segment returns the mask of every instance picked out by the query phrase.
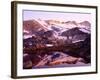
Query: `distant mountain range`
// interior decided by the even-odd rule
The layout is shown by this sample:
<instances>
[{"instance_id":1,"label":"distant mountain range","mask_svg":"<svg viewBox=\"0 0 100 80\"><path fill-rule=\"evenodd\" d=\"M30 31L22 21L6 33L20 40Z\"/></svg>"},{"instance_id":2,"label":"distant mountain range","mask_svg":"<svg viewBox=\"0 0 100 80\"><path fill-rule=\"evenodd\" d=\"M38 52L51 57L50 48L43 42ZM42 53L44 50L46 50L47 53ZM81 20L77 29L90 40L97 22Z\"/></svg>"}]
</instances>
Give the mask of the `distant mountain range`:
<instances>
[{"instance_id":1,"label":"distant mountain range","mask_svg":"<svg viewBox=\"0 0 100 80\"><path fill-rule=\"evenodd\" d=\"M91 24L87 21L85 21L78 23L75 21L70 21L64 22L52 20L34 20L36 19L32 20L23 21L23 29L30 32L36 30L38 31L41 30L41 29L46 31L47 30L52 30L52 27L58 28L59 30L70 29L76 27L80 28L84 28L88 30L90 30Z\"/></svg>"},{"instance_id":2,"label":"distant mountain range","mask_svg":"<svg viewBox=\"0 0 100 80\"><path fill-rule=\"evenodd\" d=\"M84 21L79 23L75 21L67 21L63 22L65 21L50 20L44 20L38 19L40 20L33 20L23 21L23 29L24 29L23 31L24 39L29 38L33 36L38 36L42 37L43 36L47 37L51 37L59 39L68 39L66 40L71 39L69 40L73 39L72 41L76 42L75 41L77 40L78 41L82 39L85 39L89 34L90 36L91 30L91 25L88 21Z\"/></svg>"}]
</instances>

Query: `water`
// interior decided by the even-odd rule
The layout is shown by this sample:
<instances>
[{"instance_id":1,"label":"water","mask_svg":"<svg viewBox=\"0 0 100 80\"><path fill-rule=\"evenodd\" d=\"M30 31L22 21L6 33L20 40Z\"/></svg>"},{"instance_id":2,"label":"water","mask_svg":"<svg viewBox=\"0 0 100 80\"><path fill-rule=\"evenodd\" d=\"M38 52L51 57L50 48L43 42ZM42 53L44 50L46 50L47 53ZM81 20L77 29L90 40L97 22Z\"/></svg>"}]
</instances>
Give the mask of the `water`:
<instances>
[{"instance_id":1,"label":"water","mask_svg":"<svg viewBox=\"0 0 100 80\"><path fill-rule=\"evenodd\" d=\"M78 63L76 64L60 64L56 65L48 66L47 65L38 67L33 67L33 69L46 68L56 68L69 67L84 67L91 66L91 64L89 62L88 64L82 63Z\"/></svg>"}]
</instances>

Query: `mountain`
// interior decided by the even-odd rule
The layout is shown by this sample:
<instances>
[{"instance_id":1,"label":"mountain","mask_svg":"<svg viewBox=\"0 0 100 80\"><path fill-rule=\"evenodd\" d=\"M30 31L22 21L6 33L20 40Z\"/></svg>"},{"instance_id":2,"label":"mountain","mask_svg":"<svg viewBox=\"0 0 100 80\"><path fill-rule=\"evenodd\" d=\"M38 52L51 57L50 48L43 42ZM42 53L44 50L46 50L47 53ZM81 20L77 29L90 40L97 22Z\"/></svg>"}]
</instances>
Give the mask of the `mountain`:
<instances>
[{"instance_id":1,"label":"mountain","mask_svg":"<svg viewBox=\"0 0 100 80\"><path fill-rule=\"evenodd\" d=\"M90 29L91 25L88 21L84 21L79 23L75 21L69 21L65 22L67 21L63 22L65 21L50 20L46 20L36 19L38 20L35 19L31 20L23 21L23 27L24 31L23 31L25 36L26 33L26 36L29 32L29 35L32 35L36 33L37 32L42 31L46 32L45 31L53 30L55 33L59 33L56 35L58 35L67 30L70 29L77 27L81 29L79 30L81 30L87 33L90 33Z\"/></svg>"},{"instance_id":2,"label":"mountain","mask_svg":"<svg viewBox=\"0 0 100 80\"><path fill-rule=\"evenodd\" d=\"M79 41L83 41L91 34L86 33L81 30L79 29L81 28L76 27L71 29L70 29L63 32L62 32L61 36L66 36L67 38L67 42L68 40L72 43L79 42Z\"/></svg>"},{"instance_id":3,"label":"mountain","mask_svg":"<svg viewBox=\"0 0 100 80\"><path fill-rule=\"evenodd\" d=\"M87 21L83 21L85 22L81 22L78 24L83 25L89 27L92 25Z\"/></svg>"},{"instance_id":4,"label":"mountain","mask_svg":"<svg viewBox=\"0 0 100 80\"><path fill-rule=\"evenodd\" d=\"M30 32L30 31L34 30L32 31L37 30L39 30L37 29L44 27L35 20L27 20L29 21L24 21L23 24L23 29Z\"/></svg>"},{"instance_id":5,"label":"mountain","mask_svg":"<svg viewBox=\"0 0 100 80\"><path fill-rule=\"evenodd\" d=\"M78 26L78 23L75 21L68 21L64 23L68 24L72 24Z\"/></svg>"},{"instance_id":6,"label":"mountain","mask_svg":"<svg viewBox=\"0 0 100 80\"><path fill-rule=\"evenodd\" d=\"M78 29L80 28L76 27L74 28L73 28L63 32L61 35L64 36L72 36L80 34L87 34L85 33Z\"/></svg>"},{"instance_id":7,"label":"mountain","mask_svg":"<svg viewBox=\"0 0 100 80\"><path fill-rule=\"evenodd\" d=\"M23 30L24 28L23 33L24 39L27 39L24 42L25 46L26 44L31 45L34 43L37 44L37 43L40 44L38 43L45 44L57 44L59 43L60 44L62 40L63 45L64 44L69 43L74 43L78 42L83 41L88 37L86 36L90 36L90 28L91 26L89 22L87 21L85 21L78 23L75 21L67 21L63 22L65 21L49 20L45 20L37 19L39 20L32 19L34 20L23 21ZM30 38L31 38L33 37L33 38L31 41ZM33 39L33 43L32 41ZM70 27L71 26L73 27Z\"/></svg>"},{"instance_id":8,"label":"mountain","mask_svg":"<svg viewBox=\"0 0 100 80\"><path fill-rule=\"evenodd\" d=\"M38 20L35 19L31 20L23 21L23 29L30 32L31 31L38 31L42 30L46 31L49 30L53 30L58 31L66 29L64 30L69 29L76 27L88 29L90 29L91 25L88 21L84 21L79 23L75 21L66 21L68 22L64 21L50 20L46 20L36 19Z\"/></svg>"},{"instance_id":9,"label":"mountain","mask_svg":"<svg viewBox=\"0 0 100 80\"><path fill-rule=\"evenodd\" d=\"M86 27L90 28L91 26L90 22L86 21L80 22L72 21L68 21L56 20L45 20L45 22L49 25L58 26L59 29L59 27L66 28L70 28L68 29L76 27L84 28L88 28Z\"/></svg>"},{"instance_id":10,"label":"mountain","mask_svg":"<svg viewBox=\"0 0 100 80\"><path fill-rule=\"evenodd\" d=\"M31 36L32 37L33 34L35 36L36 33L38 35L38 33L42 33L43 31L48 31L48 28L46 27L46 25L45 25L47 23L44 22L39 20L35 20L34 18L33 20L27 20L27 21L23 21L23 28L24 30L23 31L24 38L27 38L26 36ZM29 37L28 38L29 38Z\"/></svg>"}]
</instances>

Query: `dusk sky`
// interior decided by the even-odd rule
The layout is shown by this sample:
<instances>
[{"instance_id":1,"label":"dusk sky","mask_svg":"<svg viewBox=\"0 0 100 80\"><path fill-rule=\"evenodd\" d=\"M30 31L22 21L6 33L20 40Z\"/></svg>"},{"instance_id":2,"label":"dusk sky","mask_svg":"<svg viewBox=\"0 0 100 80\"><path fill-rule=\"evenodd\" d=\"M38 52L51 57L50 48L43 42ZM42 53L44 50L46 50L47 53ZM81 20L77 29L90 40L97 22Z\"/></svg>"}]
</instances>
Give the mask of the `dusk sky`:
<instances>
[{"instance_id":1,"label":"dusk sky","mask_svg":"<svg viewBox=\"0 0 100 80\"><path fill-rule=\"evenodd\" d=\"M23 13L23 20L30 20L35 19L39 19L39 18L44 20L53 19L61 20L68 21L77 21L78 22L87 21L91 22L91 14L87 13L79 13L67 12L69 13L65 12L67 13L63 12L65 13L61 12L53 12L39 11L34 11L24 10Z\"/></svg>"}]
</instances>

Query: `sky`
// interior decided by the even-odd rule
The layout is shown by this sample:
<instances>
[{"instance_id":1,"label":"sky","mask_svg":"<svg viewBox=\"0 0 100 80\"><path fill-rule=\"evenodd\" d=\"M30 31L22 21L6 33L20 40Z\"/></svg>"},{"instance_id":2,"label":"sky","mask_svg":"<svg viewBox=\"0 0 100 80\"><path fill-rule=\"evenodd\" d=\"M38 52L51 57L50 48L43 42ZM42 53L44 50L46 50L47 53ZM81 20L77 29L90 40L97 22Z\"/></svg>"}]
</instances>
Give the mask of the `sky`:
<instances>
[{"instance_id":1,"label":"sky","mask_svg":"<svg viewBox=\"0 0 100 80\"><path fill-rule=\"evenodd\" d=\"M77 21L78 22L87 21L91 22L91 14L89 13L82 13L68 12L52 12L48 11L50 12L44 11L36 11L28 10L24 10L23 13L23 20L25 21L26 20L39 19L39 18L45 20L53 19L58 20L71 21Z\"/></svg>"}]
</instances>

